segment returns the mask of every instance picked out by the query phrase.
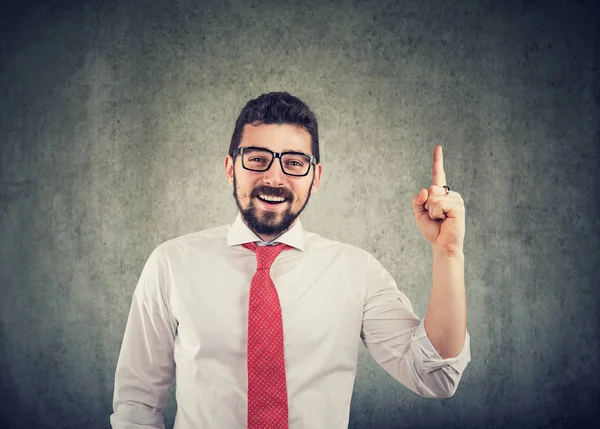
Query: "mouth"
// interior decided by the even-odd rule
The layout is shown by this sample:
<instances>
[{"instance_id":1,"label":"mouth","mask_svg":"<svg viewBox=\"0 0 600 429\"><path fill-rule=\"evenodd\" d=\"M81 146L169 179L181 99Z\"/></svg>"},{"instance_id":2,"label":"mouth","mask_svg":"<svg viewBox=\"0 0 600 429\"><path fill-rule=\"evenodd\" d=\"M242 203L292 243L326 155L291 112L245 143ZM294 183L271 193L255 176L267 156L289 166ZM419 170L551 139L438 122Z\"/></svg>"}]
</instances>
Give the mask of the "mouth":
<instances>
[{"instance_id":1,"label":"mouth","mask_svg":"<svg viewBox=\"0 0 600 429\"><path fill-rule=\"evenodd\" d=\"M287 201L287 199L283 197L278 197L270 195L264 194L258 194L255 198L261 202L264 207L269 208L277 208L283 206Z\"/></svg>"}]
</instances>

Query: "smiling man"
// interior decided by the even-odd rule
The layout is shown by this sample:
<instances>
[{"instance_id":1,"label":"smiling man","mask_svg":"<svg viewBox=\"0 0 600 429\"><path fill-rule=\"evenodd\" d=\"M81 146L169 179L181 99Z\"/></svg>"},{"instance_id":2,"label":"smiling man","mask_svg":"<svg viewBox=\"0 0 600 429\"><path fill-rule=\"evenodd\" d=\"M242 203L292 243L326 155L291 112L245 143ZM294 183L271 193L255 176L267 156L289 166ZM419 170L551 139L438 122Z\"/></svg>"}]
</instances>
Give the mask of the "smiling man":
<instances>
[{"instance_id":1,"label":"smiling man","mask_svg":"<svg viewBox=\"0 0 600 429\"><path fill-rule=\"evenodd\" d=\"M391 276L371 254L353 246L327 239L303 229L299 217L320 185L321 171L317 119L304 102L286 92L264 94L246 104L236 122L224 168L240 213L231 224L178 237L158 246L147 260L135 291L116 371L112 423L114 429L164 428L162 413L170 384L176 379L177 412L174 429L211 428L291 429L347 428L360 339L377 362L394 378L420 396L446 398L453 395L470 359L470 338L467 332L463 248L465 221L464 200L446 185L441 146L433 150L433 185L420 191L411 201L418 228L432 246L433 272L429 304L424 320L419 319Z\"/></svg>"}]
</instances>

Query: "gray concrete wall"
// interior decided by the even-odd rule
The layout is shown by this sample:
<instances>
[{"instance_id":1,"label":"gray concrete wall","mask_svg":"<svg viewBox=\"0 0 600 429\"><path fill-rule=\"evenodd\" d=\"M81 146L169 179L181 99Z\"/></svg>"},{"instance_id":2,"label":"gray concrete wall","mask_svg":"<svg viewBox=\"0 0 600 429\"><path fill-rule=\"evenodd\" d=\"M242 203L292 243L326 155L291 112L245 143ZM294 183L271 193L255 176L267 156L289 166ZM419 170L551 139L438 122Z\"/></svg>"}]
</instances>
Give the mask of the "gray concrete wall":
<instances>
[{"instance_id":1,"label":"gray concrete wall","mask_svg":"<svg viewBox=\"0 0 600 429\"><path fill-rule=\"evenodd\" d=\"M222 165L237 114L247 100L267 91L286 90L305 100L319 116L322 142L323 183L302 217L306 229L362 247L380 259L423 317L430 289L431 252L412 219L411 197L431 183L431 155L436 144L443 144L448 184L465 198L467 227L465 247L468 318L473 358L453 399L423 400L392 380L362 348L351 411L351 428L426 428L585 427L599 417L599 292L599 144L598 15L592 1L323 1L106 1L3 3L0 48L0 428L107 428L115 368L131 297L144 261L155 246L173 236L231 222L237 212ZM171 395L166 421L172 425L176 405Z\"/></svg>"}]
</instances>

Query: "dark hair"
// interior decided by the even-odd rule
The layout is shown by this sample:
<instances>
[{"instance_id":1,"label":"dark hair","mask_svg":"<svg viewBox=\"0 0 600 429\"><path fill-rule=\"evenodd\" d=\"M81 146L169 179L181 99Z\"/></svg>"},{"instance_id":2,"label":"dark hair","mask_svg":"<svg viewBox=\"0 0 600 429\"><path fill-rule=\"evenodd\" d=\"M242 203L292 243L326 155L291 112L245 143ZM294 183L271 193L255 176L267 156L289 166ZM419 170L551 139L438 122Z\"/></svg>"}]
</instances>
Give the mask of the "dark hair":
<instances>
[{"instance_id":1,"label":"dark hair","mask_svg":"<svg viewBox=\"0 0 600 429\"><path fill-rule=\"evenodd\" d=\"M299 126L309 133L311 137L311 150L313 155L318 163L320 159L319 152L318 127L316 116L302 100L285 92L271 92L260 96L247 102L237 118L229 149L229 155L233 155L233 153L238 147L242 139L243 131L244 126L248 124L287 124Z\"/></svg>"}]
</instances>

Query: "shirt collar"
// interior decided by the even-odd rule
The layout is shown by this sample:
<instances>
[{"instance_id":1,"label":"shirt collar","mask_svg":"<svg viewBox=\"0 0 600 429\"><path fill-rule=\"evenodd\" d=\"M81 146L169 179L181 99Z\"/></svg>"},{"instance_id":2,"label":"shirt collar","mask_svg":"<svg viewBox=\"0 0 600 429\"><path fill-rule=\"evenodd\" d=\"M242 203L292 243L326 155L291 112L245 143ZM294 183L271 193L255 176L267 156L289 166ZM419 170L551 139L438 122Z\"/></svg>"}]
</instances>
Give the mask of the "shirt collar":
<instances>
[{"instance_id":1,"label":"shirt collar","mask_svg":"<svg viewBox=\"0 0 600 429\"><path fill-rule=\"evenodd\" d=\"M271 242L265 242L252 231L247 226L242 219L241 215L238 211L235 221L229 225L229 229L227 235L227 243L229 247L251 242L256 242L260 245L270 244ZM294 226L283 234L272 241L274 243L282 243L293 247L301 251L304 251L305 240L304 239L304 232L299 217L294 225Z\"/></svg>"}]
</instances>

